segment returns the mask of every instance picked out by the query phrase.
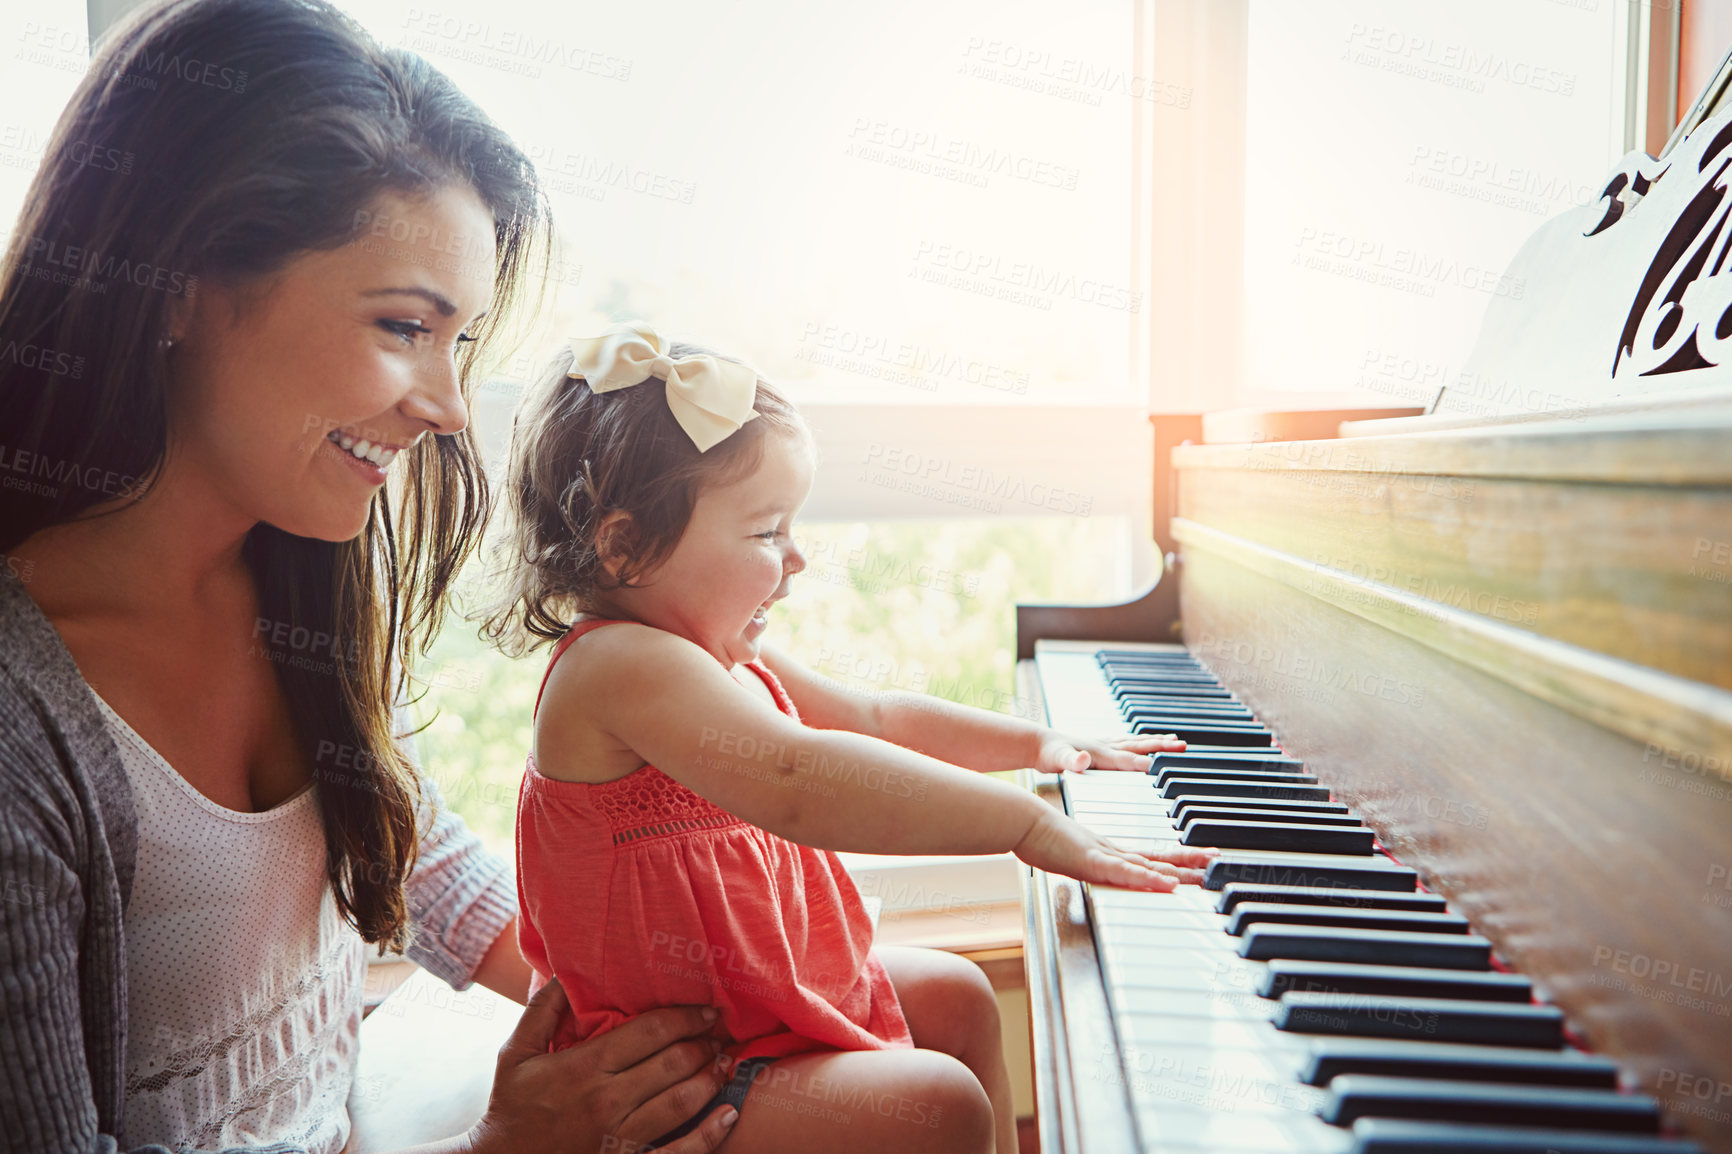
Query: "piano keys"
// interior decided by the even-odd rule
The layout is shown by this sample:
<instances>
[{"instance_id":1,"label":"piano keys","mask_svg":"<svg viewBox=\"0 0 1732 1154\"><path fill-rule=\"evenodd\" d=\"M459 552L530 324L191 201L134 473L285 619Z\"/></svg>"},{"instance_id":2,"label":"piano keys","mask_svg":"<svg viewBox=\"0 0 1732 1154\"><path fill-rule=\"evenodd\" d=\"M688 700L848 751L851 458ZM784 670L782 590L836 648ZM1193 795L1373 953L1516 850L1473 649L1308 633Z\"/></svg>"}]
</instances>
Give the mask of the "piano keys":
<instances>
[{"instance_id":1,"label":"piano keys","mask_svg":"<svg viewBox=\"0 0 1732 1154\"><path fill-rule=\"evenodd\" d=\"M1084 1096L1127 1100L1130 1122L1095 1132L1043 1118L1043 1150L1123 1149L1149 1154L1444 1154L1446 1150L1698 1154L1696 1143L1662 1135L1660 1105L1652 1096L1620 1088L1616 1064L1567 1042L1563 1013L1539 999L1522 976L1498 967L1489 942L1393 859L1349 806L1322 799L1283 796L1318 787L1300 760L1279 754L1273 735L1183 647L1040 644L1034 661L1050 723L1070 733L1158 732L1143 704L1171 689L1243 710L1246 716L1222 722L1197 714L1167 714L1193 724L1196 743L1183 753L1156 755L1147 775L1099 771L1067 777L1058 788L1067 811L1120 844L1153 850L1210 831L1192 844L1244 841L1242 831L1269 832L1278 848L1229 849L1208 870L1203 886L1153 894L1081 885L1112 1036L1057 1063ZM1050 927L1030 923L1031 993L1038 977L1051 977ZM1291 830L1360 831L1352 846L1320 838L1311 845L1278 840ZM1248 755L1244 744L1211 743L1223 733L1268 732L1267 754ZM1280 804L1328 806L1312 815L1333 823L1303 823ZM1037 893L1031 907L1046 908L1050 898Z\"/></svg>"}]
</instances>

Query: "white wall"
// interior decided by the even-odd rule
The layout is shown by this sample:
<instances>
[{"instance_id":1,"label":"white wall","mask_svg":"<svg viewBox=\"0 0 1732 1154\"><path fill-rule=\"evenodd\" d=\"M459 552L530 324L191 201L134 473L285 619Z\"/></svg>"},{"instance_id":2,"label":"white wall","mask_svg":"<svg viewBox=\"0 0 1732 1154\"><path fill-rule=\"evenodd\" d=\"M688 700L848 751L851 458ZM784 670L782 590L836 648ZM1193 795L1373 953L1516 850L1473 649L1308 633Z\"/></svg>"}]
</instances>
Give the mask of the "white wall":
<instances>
[{"instance_id":1,"label":"white wall","mask_svg":"<svg viewBox=\"0 0 1732 1154\"><path fill-rule=\"evenodd\" d=\"M1280 403L1258 393L1353 390L1369 403L1425 404L1462 370L1491 296L1525 290L1502 275L1519 246L1545 219L1596 196L1622 152L1623 62L1619 30L1629 11L1623 0L1251 0L1248 54L1245 379L1247 400Z\"/></svg>"}]
</instances>

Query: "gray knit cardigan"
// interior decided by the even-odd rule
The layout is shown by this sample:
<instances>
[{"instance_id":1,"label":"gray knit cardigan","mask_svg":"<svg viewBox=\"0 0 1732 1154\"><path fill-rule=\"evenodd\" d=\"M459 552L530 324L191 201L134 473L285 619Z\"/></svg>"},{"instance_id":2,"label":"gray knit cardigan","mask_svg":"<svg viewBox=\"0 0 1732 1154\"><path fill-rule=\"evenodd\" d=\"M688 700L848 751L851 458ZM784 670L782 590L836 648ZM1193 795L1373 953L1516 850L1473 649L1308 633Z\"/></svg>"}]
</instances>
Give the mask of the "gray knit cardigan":
<instances>
[{"instance_id":1,"label":"gray knit cardigan","mask_svg":"<svg viewBox=\"0 0 1732 1154\"><path fill-rule=\"evenodd\" d=\"M110 1154L127 1149L124 1118L127 1011L125 916L135 873L137 822L128 777L88 685L56 632L10 567L0 563L0 1152ZM518 911L513 879L505 863L487 853L459 816L440 804L435 786L422 778L434 815L406 891L415 934L407 956L458 989L468 988L482 957ZM245 1148L254 1154L305 1154L297 1144ZM138 1146L132 1154L169 1154L163 1146Z\"/></svg>"}]
</instances>

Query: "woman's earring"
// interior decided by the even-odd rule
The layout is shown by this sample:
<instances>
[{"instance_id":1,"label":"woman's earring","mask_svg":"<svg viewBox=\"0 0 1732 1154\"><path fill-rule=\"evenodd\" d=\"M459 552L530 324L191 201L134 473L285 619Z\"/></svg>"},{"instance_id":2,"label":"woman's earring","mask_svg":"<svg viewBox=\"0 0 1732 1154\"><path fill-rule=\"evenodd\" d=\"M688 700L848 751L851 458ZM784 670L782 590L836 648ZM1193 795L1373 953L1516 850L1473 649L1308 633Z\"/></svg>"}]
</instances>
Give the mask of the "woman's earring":
<instances>
[{"instance_id":1,"label":"woman's earring","mask_svg":"<svg viewBox=\"0 0 1732 1154\"><path fill-rule=\"evenodd\" d=\"M158 346L159 350L165 353L171 351L176 342L174 337L170 336L159 337Z\"/></svg>"}]
</instances>

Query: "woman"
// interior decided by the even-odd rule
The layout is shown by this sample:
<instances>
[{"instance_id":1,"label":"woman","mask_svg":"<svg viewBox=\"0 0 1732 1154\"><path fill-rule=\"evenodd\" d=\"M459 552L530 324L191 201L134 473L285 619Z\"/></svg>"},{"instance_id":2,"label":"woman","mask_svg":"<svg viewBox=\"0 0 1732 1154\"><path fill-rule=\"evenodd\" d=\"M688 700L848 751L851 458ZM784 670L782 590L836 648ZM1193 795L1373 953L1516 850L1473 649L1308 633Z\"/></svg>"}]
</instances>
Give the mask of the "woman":
<instances>
[{"instance_id":1,"label":"woman","mask_svg":"<svg viewBox=\"0 0 1732 1154\"><path fill-rule=\"evenodd\" d=\"M396 742L406 666L436 635L448 587L484 526L490 505L465 410L471 373L526 292L548 239L546 202L522 153L443 76L409 53L386 51L323 0L172 0L135 13L107 36L50 141L0 272L0 839L0 1148L36 1151L227 1147L335 1153L345 1144L367 942L402 950L460 990L475 980L522 1002L530 974L516 947L516 900L507 874L415 771ZM682 1122L720 1086L699 1008L667 1008L580 1048L545 1052L565 1002L556 984L532 1001L500 1058L487 1116L444 1150L625 1150ZM726 1135L726 1109L668 1150L709 1151Z\"/></svg>"}]
</instances>

